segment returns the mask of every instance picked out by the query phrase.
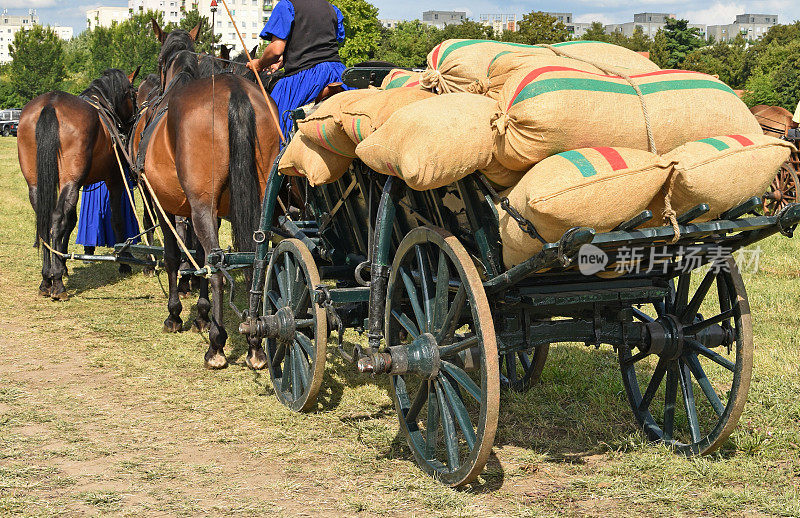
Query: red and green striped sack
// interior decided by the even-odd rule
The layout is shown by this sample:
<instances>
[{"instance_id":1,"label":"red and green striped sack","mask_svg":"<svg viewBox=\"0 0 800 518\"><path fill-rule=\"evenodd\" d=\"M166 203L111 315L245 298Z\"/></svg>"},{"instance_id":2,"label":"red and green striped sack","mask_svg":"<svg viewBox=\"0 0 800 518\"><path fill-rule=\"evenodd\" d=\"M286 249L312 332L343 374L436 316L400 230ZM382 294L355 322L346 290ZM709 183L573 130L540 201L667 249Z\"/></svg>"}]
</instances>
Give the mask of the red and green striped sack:
<instances>
[{"instance_id":1,"label":"red and green striped sack","mask_svg":"<svg viewBox=\"0 0 800 518\"><path fill-rule=\"evenodd\" d=\"M423 87L439 93L464 92L486 94L489 90L487 71L490 64L499 53L508 52L547 56L563 54L579 59L584 59L603 66L613 67L628 75L658 70L657 66L647 58L629 49L608 43L591 41L572 41L554 44L551 49L541 46L484 40L473 40L454 39L444 41L430 52L427 59L428 69L422 74L421 83Z\"/></svg>"},{"instance_id":2,"label":"red and green striped sack","mask_svg":"<svg viewBox=\"0 0 800 518\"><path fill-rule=\"evenodd\" d=\"M334 182L343 176L350 166L353 160L328 150L316 144L300 132L298 131L289 143L279 163L278 169L280 173L289 176L301 176L306 177L312 186L321 185Z\"/></svg>"},{"instance_id":3,"label":"red and green striped sack","mask_svg":"<svg viewBox=\"0 0 800 518\"><path fill-rule=\"evenodd\" d=\"M386 77L382 83L380 88L387 90L401 88L412 88L421 89L420 80L421 72L414 72L403 69L393 69Z\"/></svg>"},{"instance_id":4,"label":"red and green striped sack","mask_svg":"<svg viewBox=\"0 0 800 518\"><path fill-rule=\"evenodd\" d=\"M670 200L672 208L677 214L681 214L702 203L708 203L712 210L697 221L707 221L755 196L761 196L766 192L781 166L788 158L794 148L791 143L759 133L749 134L735 134L702 139L688 143L666 154L663 158L676 161L673 191ZM664 200L669 188L668 182L660 194L656 197L650 207L660 224L665 204Z\"/></svg>"},{"instance_id":5,"label":"red and green striped sack","mask_svg":"<svg viewBox=\"0 0 800 518\"><path fill-rule=\"evenodd\" d=\"M335 95L323 101L311 115L297 123L301 132L311 141L330 152L350 158L355 158L355 143L347 136L342 125L341 116L341 111L351 103L376 94L380 90L374 89L364 89L360 90L350 90Z\"/></svg>"},{"instance_id":6,"label":"red and green striped sack","mask_svg":"<svg viewBox=\"0 0 800 518\"><path fill-rule=\"evenodd\" d=\"M481 92L494 99L499 99L502 90L508 79L521 70L533 70L548 66L568 66L577 70L598 73L603 73L600 69L582 61L538 53L534 53L503 51L495 56L488 67L486 83Z\"/></svg>"},{"instance_id":7,"label":"red and green striped sack","mask_svg":"<svg viewBox=\"0 0 800 518\"><path fill-rule=\"evenodd\" d=\"M414 103L435 96L435 94L424 90L411 88L397 88L379 92L375 94L351 103L342 109L341 117L343 129L350 139L357 144L361 142L384 124L397 110Z\"/></svg>"},{"instance_id":8,"label":"red and green striped sack","mask_svg":"<svg viewBox=\"0 0 800 518\"><path fill-rule=\"evenodd\" d=\"M494 122L497 131L496 152L498 160L510 170L526 170L547 157L572 149L600 146L623 147L650 151L645 115L636 89L626 80L614 75L578 70L569 58L561 58L560 63L519 71L510 77L502 89ZM631 76L631 80L640 88L648 113L657 152L664 153L688 142L722 134L747 134L760 132L760 126L752 114L731 88L713 76L685 70L662 70Z\"/></svg>"},{"instance_id":9,"label":"red and green striped sack","mask_svg":"<svg viewBox=\"0 0 800 518\"><path fill-rule=\"evenodd\" d=\"M625 148L595 147L567 151L547 158L527 172L517 185L504 193L512 206L534 225L542 237L550 242L555 242L569 229L575 227L590 227L599 232L609 231L618 225L642 212L665 183L673 168L673 161L645 151ZM542 244L521 230L518 224L498 205L498 211L504 263L509 268L526 260L542 250Z\"/></svg>"},{"instance_id":10,"label":"red and green striped sack","mask_svg":"<svg viewBox=\"0 0 800 518\"><path fill-rule=\"evenodd\" d=\"M377 172L402 178L409 187L416 190L425 190L437 188L451 184L474 172L488 168L492 162L493 134L490 121L495 110L496 102L486 97L465 93L454 93L425 99L399 109L378 129L357 146L356 153L366 165Z\"/></svg>"}]
</instances>

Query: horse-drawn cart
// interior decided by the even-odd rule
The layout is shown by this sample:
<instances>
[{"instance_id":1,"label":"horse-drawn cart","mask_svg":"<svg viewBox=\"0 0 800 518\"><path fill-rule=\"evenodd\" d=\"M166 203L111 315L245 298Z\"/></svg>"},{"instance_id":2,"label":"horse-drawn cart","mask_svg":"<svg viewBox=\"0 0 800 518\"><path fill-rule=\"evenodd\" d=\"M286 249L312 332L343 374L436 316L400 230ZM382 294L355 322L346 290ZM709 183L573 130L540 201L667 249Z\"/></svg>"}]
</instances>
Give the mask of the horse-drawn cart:
<instances>
[{"instance_id":1,"label":"horse-drawn cart","mask_svg":"<svg viewBox=\"0 0 800 518\"><path fill-rule=\"evenodd\" d=\"M588 228L574 228L523 263L508 269L502 264L498 217L507 205L478 173L449 186L424 192L408 189L399 178L379 175L357 161L337 183L312 188L302 179L279 176L276 162L265 193L256 254L211 252L207 262L218 271L250 264L254 266L248 309L242 312L240 331L252 340L265 339L269 369L278 399L293 410L313 410L323 377L329 332L338 331L340 353L360 372L389 377L401 429L419 466L449 486L469 483L479 475L491 451L498 422L501 389L526 390L540 375L551 343L570 342L612 346L618 355L620 372L634 416L650 440L662 441L684 455L716 451L732 432L742 412L752 373L753 337L749 303L736 257L746 247L779 232L789 236L800 221L800 204L786 205L771 217L756 214L762 200L756 197L708 222L696 223L710 208L702 204L678 217L678 227L641 228L654 217L648 210L609 233L598 234ZM361 70L349 73L349 83L363 86L383 78L385 71ZM289 207L279 197L286 181L306 198L303 207ZM347 350L342 340L344 327L363 330L368 343Z\"/></svg>"}]
</instances>

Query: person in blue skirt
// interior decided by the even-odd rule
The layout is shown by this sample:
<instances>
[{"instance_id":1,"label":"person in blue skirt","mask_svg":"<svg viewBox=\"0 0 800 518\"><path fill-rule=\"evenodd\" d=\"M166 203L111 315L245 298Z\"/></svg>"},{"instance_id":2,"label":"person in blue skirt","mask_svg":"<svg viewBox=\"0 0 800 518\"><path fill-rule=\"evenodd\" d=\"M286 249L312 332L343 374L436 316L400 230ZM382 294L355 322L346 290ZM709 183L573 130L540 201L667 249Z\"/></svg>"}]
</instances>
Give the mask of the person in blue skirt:
<instances>
[{"instance_id":1,"label":"person in blue skirt","mask_svg":"<svg viewBox=\"0 0 800 518\"><path fill-rule=\"evenodd\" d=\"M328 84L341 82L345 67L341 61L338 50L345 37L343 16L340 10L325 0L280 0L273 10L267 24L260 34L260 38L271 41L260 58L251 63L256 72L268 69L274 72L283 67L286 76L277 82L271 94L278 107L283 132L287 136L292 128L291 112L297 108L313 102Z\"/></svg>"},{"instance_id":2,"label":"person in blue skirt","mask_svg":"<svg viewBox=\"0 0 800 518\"><path fill-rule=\"evenodd\" d=\"M112 223L109 192L104 182L99 182L84 187L81 194L81 203L79 212L78 231L75 243L83 245L86 255L93 255L97 246L113 247L117 242L114 232ZM136 219L128 197L123 190L122 201L123 220L125 224L125 239L135 236L139 233Z\"/></svg>"}]
</instances>

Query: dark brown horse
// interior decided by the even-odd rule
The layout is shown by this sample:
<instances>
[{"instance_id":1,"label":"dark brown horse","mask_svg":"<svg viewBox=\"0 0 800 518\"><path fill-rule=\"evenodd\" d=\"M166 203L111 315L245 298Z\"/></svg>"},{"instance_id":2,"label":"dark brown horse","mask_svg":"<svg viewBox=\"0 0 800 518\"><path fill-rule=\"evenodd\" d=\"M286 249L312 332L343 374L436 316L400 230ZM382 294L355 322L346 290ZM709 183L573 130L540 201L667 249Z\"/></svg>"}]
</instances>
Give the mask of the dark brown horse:
<instances>
[{"instance_id":1,"label":"dark brown horse","mask_svg":"<svg viewBox=\"0 0 800 518\"><path fill-rule=\"evenodd\" d=\"M113 227L118 243L124 239L124 224L121 214L121 199L124 187L120 170L114 154L112 135L101 119L101 109L110 124L115 124L123 134L127 131L136 107L135 91L132 85L138 70L129 76L116 68L106 71L85 90L80 97L59 91L50 92L33 99L23 108L18 129L18 155L21 169L29 188L30 201L36 213L36 243L45 242L51 249L66 254L70 235L77 221L76 206L81 186L103 181L107 184L110 195ZM57 300L69 299L62 280L66 267L64 259L42 246L43 268L39 293ZM120 273L130 272L130 266L120 265Z\"/></svg>"},{"instance_id":2,"label":"dark brown horse","mask_svg":"<svg viewBox=\"0 0 800 518\"><path fill-rule=\"evenodd\" d=\"M159 112L167 105L168 109L162 117L154 119L152 136L146 143L144 173L171 222L178 216L190 217L204 253L219 249L217 217L225 217L231 220L235 249L242 251L254 251L252 236L258 221L260 202L271 166L279 151L279 133L269 107L257 86L236 75L226 74L198 79L194 40L196 33L177 30L165 35L154 20L154 30L162 45L159 61L162 88L166 95L161 105L153 108ZM219 272L211 277L213 307L208 303L208 289L201 288L196 326L201 329L208 327L210 344L205 356L206 367L221 368L228 364L223 349L228 336L223 324L223 278ZM176 332L182 330L181 305L177 290L177 277L180 252L176 241L163 222L165 241L165 264L169 279L169 315L164 324L165 331ZM250 343L246 362L253 368L264 368L267 359L259 340Z\"/></svg>"},{"instance_id":3,"label":"dark brown horse","mask_svg":"<svg viewBox=\"0 0 800 518\"><path fill-rule=\"evenodd\" d=\"M778 138L785 137L790 129L797 128L798 124L792 120L794 115L784 108L777 106L757 105L750 109L764 130L765 134Z\"/></svg>"}]
</instances>

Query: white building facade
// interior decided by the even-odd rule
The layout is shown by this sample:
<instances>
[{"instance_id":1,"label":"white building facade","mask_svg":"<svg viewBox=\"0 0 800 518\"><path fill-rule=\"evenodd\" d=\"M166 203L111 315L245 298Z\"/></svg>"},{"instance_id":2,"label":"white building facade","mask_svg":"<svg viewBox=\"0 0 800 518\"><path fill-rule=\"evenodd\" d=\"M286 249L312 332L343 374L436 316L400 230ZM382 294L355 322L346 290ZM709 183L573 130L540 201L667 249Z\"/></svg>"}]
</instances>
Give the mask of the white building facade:
<instances>
[{"instance_id":1,"label":"white building facade","mask_svg":"<svg viewBox=\"0 0 800 518\"><path fill-rule=\"evenodd\" d=\"M268 20L273 8L277 4L277 0L226 0L228 7L245 43L247 49L251 50L262 42L259 35ZM221 36L220 43L233 48L235 52L241 51L242 47L233 24L221 0L217 0L217 10L215 14L212 13L211 0L199 0L196 4L201 15L207 17L210 23L214 22L214 33ZM183 2L189 4L193 3L188 0L169 0ZM190 11L191 7L187 5L186 9Z\"/></svg>"},{"instance_id":2,"label":"white building facade","mask_svg":"<svg viewBox=\"0 0 800 518\"><path fill-rule=\"evenodd\" d=\"M708 36L713 38L717 41L724 41L728 42L733 40L740 34L747 40L753 41L761 39L769 30L773 26L778 24L778 15L772 14L746 14L737 15L734 23L726 25L711 25L707 27Z\"/></svg>"},{"instance_id":3,"label":"white building facade","mask_svg":"<svg viewBox=\"0 0 800 518\"><path fill-rule=\"evenodd\" d=\"M7 63L12 61L9 50L9 45L13 43L15 35L18 31L30 29L34 25L39 24L40 21L35 9L30 9L27 15L12 15L8 14L8 10L4 9L0 15L0 63ZM59 38L69 41L73 36L73 31L72 27L57 26L51 27Z\"/></svg>"},{"instance_id":4,"label":"white building facade","mask_svg":"<svg viewBox=\"0 0 800 518\"><path fill-rule=\"evenodd\" d=\"M86 11L87 25L87 29L91 31L97 27L110 27L115 23L120 23L129 18L129 7L122 7L100 6Z\"/></svg>"}]
</instances>

